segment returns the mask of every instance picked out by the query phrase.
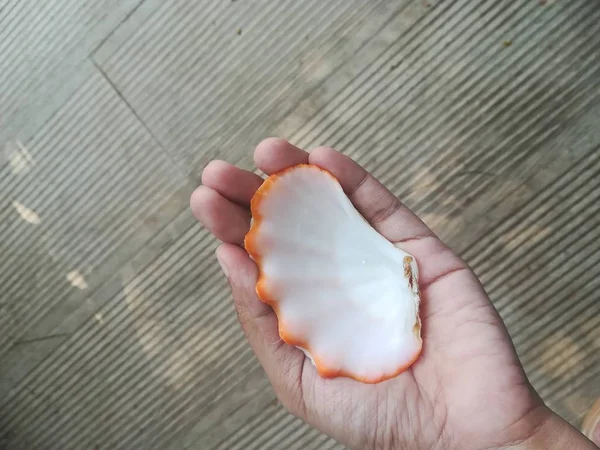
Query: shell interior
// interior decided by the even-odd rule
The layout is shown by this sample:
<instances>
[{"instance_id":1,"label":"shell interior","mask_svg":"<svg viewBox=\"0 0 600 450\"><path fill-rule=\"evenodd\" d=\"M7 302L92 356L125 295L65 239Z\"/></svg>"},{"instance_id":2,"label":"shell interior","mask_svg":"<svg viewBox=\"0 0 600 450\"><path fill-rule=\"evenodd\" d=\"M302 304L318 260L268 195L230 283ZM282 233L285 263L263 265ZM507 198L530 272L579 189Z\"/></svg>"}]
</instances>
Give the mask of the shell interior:
<instances>
[{"instance_id":1,"label":"shell interior","mask_svg":"<svg viewBox=\"0 0 600 450\"><path fill-rule=\"evenodd\" d=\"M305 352L323 377L347 376L363 382L374 383L393 377L407 368L415 361L421 350L417 269L415 258L392 244L371 227L354 207L333 175L317 166L302 165L289 168L268 178L252 199L253 222L245 242L246 248L261 270L256 292L262 300L272 306L278 315L280 338Z\"/></svg>"}]
</instances>

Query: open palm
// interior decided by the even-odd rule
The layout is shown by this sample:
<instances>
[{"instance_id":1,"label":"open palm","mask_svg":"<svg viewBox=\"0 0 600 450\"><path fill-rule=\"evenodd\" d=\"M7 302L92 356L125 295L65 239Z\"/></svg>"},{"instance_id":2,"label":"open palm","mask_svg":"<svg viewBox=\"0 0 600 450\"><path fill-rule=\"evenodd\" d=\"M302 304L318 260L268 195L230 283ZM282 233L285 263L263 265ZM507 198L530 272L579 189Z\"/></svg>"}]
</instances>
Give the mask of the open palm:
<instances>
[{"instance_id":1,"label":"open palm","mask_svg":"<svg viewBox=\"0 0 600 450\"><path fill-rule=\"evenodd\" d=\"M472 270L391 193L354 161L330 148L320 147L308 153L280 139L267 139L257 147L254 157L256 166L264 172L270 174L299 163L315 164L331 172L338 180L357 209L380 234L415 257L419 265L419 283L422 295L423 353L411 368L393 379L374 385L367 385L347 378L323 379L301 351L280 341L275 313L254 294L258 269L241 246L250 224L249 200L263 181L259 176L221 161L214 161L207 166L202 175L203 185L194 192L191 201L192 210L205 227L224 243L217 251L217 256L230 283L240 321L249 341L283 404L292 412L350 448L362 449L407 448L413 449L448 448L472 449L504 447L525 441L551 414L528 383L503 323Z\"/></svg>"}]
</instances>

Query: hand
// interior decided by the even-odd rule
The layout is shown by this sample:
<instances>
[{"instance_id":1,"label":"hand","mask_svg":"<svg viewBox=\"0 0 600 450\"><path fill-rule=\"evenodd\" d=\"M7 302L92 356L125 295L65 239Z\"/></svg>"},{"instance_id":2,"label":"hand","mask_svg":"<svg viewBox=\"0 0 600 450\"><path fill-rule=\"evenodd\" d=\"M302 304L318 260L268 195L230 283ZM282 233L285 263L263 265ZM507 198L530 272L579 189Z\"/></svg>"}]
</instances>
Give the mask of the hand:
<instances>
[{"instance_id":1,"label":"hand","mask_svg":"<svg viewBox=\"0 0 600 450\"><path fill-rule=\"evenodd\" d=\"M352 449L481 449L516 447L541 443L540 432L559 419L543 404L528 382L503 323L475 275L464 261L437 238L431 230L382 185L355 162L330 148L320 147L309 154L280 139L267 139L257 147L254 157L256 166L268 175L299 163L315 164L334 174L357 209L377 231L399 247L415 256L419 266L419 283L422 295L421 309L423 348L421 356L411 368L393 379L370 386L347 378L322 379L301 351L280 341L275 313L256 296L257 267L241 246L250 224L249 200L263 181L259 176L221 161L213 161L204 169L202 184L192 195L191 206L196 216L223 244L217 249L217 257L231 285L239 319L249 342L266 372L280 400L287 409Z\"/></svg>"}]
</instances>

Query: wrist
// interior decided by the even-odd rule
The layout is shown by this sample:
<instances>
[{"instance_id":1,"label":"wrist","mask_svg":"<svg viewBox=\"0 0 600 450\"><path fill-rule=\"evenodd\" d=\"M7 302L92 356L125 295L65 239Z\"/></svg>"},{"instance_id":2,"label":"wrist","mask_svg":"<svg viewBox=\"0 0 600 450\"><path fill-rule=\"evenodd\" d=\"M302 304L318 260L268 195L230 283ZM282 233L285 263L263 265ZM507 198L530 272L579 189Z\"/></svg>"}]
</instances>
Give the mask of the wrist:
<instances>
[{"instance_id":1,"label":"wrist","mask_svg":"<svg viewBox=\"0 0 600 450\"><path fill-rule=\"evenodd\" d=\"M530 435L519 441L500 448L508 450L561 450L565 449L574 450L597 450L598 448L581 433L567 422L548 408L546 408L545 415L537 424L533 426Z\"/></svg>"}]
</instances>

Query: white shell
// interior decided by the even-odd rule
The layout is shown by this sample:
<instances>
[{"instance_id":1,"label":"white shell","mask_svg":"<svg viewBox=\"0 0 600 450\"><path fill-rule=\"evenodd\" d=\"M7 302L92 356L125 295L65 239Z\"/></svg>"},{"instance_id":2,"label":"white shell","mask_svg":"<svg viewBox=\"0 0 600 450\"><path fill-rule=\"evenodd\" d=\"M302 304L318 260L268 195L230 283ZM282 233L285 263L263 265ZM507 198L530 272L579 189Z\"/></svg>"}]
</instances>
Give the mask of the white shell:
<instances>
[{"instance_id":1,"label":"white shell","mask_svg":"<svg viewBox=\"0 0 600 450\"><path fill-rule=\"evenodd\" d=\"M338 182L331 174L315 166L302 165L294 167L272 177L261 188L253 200L252 209L254 221L246 240L246 247L259 266L261 273L257 291L262 300L272 305L277 313L281 338L302 349L324 377L346 376L365 382L376 382L395 376L413 363L421 351L417 265L413 257L395 246L374 230L355 209Z\"/></svg>"}]
</instances>

